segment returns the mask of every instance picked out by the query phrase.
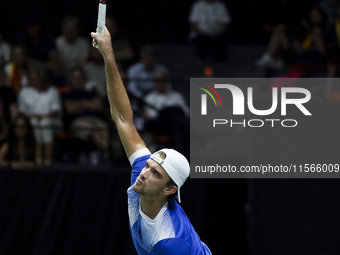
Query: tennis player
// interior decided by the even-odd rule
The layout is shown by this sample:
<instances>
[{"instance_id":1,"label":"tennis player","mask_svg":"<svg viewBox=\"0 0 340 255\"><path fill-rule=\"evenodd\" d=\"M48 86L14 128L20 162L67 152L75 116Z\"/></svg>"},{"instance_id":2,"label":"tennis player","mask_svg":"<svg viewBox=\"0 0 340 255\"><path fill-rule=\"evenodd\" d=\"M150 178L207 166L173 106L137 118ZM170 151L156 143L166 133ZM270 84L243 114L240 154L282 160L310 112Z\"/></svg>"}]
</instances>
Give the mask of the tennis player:
<instances>
[{"instance_id":1,"label":"tennis player","mask_svg":"<svg viewBox=\"0 0 340 255\"><path fill-rule=\"evenodd\" d=\"M131 183L131 187L127 190L128 196L128 209L131 235L138 254L143 255L152 254L163 255L174 254L178 255L187 254L200 255L211 254L210 250L200 239L183 210L176 201L175 196L180 203L180 189L183 184L189 175L190 169L187 159L180 153L172 149L163 149L153 154L147 149L145 144L139 135L133 123L133 116L129 100L116 66L115 59L111 43L111 35L105 27L104 35L100 36L96 33L91 33L93 40L93 47L97 46L105 61L105 66L107 85L107 92L110 105L111 115L116 124L120 138L126 153L132 166Z\"/></svg>"}]
</instances>

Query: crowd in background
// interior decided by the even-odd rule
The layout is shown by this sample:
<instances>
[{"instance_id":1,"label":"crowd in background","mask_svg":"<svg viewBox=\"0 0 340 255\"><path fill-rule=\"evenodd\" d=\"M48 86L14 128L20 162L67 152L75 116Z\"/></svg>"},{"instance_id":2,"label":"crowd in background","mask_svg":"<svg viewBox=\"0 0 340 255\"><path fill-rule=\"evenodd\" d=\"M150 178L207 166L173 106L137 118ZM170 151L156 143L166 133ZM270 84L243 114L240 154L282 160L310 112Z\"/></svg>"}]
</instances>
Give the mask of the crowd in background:
<instances>
[{"instance_id":1,"label":"crowd in background","mask_svg":"<svg viewBox=\"0 0 340 255\"><path fill-rule=\"evenodd\" d=\"M41 166L48 166L56 162L76 163L97 165L114 161L124 154L110 116L110 111L107 99L105 69L103 58L97 49L91 47L91 39L80 36L81 21L78 16L69 15L65 16L61 25L61 34L55 37L44 28L44 20L37 14L27 15L25 28L17 34L15 44L9 45L0 30L0 166L24 167ZM290 0L279 0L272 3L263 17L263 35L269 39L267 49L259 60L254 63L257 68L266 68L276 75L282 77L339 77L340 57L340 3L336 0L323 0L311 7L301 6ZM154 45L145 45L136 50L126 33L118 28L116 21L113 17L107 16L106 25L111 34L114 53L123 82L126 87L133 111L135 124L146 142L153 150L166 146L174 148L189 156L189 111L188 104L182 94L173 89L170 70L167 66L157 61ZM219 63L227 61L227 52L229 41L229 26L232 22L233 14L224 2L215 0L201 0L193 3L188 18L189 27L188 42L197 48L197 57L207 65L215 62ZM324 98L329 101L339 101L340 87L330 83L323 89ZM213 70L206 68L203 76L213 77Z\"/></svg>"}]
</instances>

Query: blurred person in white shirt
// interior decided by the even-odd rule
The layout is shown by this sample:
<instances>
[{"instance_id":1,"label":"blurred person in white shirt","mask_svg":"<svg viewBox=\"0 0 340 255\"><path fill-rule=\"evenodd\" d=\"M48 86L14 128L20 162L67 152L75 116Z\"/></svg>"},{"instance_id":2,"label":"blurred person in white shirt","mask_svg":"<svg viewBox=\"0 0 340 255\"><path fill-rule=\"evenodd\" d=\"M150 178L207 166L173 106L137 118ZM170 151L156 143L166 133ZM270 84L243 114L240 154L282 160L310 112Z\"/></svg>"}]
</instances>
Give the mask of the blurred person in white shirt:
<instances>
[{"instance_id":1,"label":"blurred person in white shirt","mask_svg":"<svg viewBox=\"0 0 340 255\"><path fill-rule=\"evenodd\" d=\"M58 92L55 87L49 85L43 72L31 71L29 75L29 82L30 86L24 88L19 92L18 99L18 105L19 111L27 116L30 120L33 129L36 142L36 162L38 166L47 165L51 164L53 148L54 136L62 126L61 118L62 108L60 97Z\"/></svg>"},{"instance_id":2,"label":"blurred person in white shirt","mask_svg":"<svg viewBox=\"0 0 340 255\"><path fill-rule=\"evenodd\" d=\"M222 2L218 0L200 0L193 3L189 16L190 30L189 39L191 39L193 44L198 48L199 57L204 61L209 60L209 54L212 53L212 57L214 61L224 61L226 56L227 36L227 31L228 27L231 22L231 18L227 6Z\"/></svg>"},{"instance_id":3,"label":"blurred person in white shirt","mask_svg":"<svg viewBox=\"0 0 340 255\"><path fill-rule=\"evenodd\" d=\"M162 70L157 70L154 75L154 82L155 90L151 92L144 98L145 102L144 116L147 121L147 127L154 135L154 140L156 143L156 151L159 147L170 146L176 149L184 152L186 151L186 147L189 129L189 109L182 95L176 91L168 89L168 75Z\"/></svg>"},{"instance_id":4,"label":"blurred person in white shirt","mask_svg":"<svg viewBox=\"0 0 340 255\"><path fill-rule=\"evenodd\" d=\"M189 116L189 109L183 97L179 92L171 90L170 92L168 89L168 78L166 73L162 70L157 70L154 75L154 82L155 90L149 93L145 98L145 102L147 106L145 108L145 115L148 120L153 120L159 117L159 111L165 108L170 107L179 107L183 112L187 116Z\"/></svg>"},{"instance_id":5,"label":"blurred person in white shirt","mask_svg":"<svg viewBox=\"0 0 340 255\"><path fill-rule=\"evenodd\" d=\"M75 16L66 16L63 21L62 30L62 35L56 38L55 42L59 55L59 56L65 67L69 70L77 66L82 65L85 63L89 56L90 48L90 42L84 38L79 36L79 19Z\"/></svg>"}]
</instances>

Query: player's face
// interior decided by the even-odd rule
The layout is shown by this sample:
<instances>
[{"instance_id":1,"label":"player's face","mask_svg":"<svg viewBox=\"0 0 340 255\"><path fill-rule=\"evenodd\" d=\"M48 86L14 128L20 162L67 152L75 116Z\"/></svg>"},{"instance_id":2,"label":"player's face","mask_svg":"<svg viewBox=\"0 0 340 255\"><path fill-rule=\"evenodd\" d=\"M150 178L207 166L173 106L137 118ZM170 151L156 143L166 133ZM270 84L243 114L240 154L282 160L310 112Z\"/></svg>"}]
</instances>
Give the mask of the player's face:
<instances>
[{"instance_id":1,"label":"player's face","mask_svg":"<svg viewBox=\"0 0 340 255\"><path fill-rule=\"evenodd\" d=\"M156 162L151 159L146 160L146 165L143 169L133 185L133 190L142 196L144 196L153 199L161 198L167 195L163 191L168 187L167 184L169 182L170 178L163 168Z\"/></svg>"}]
</instances>

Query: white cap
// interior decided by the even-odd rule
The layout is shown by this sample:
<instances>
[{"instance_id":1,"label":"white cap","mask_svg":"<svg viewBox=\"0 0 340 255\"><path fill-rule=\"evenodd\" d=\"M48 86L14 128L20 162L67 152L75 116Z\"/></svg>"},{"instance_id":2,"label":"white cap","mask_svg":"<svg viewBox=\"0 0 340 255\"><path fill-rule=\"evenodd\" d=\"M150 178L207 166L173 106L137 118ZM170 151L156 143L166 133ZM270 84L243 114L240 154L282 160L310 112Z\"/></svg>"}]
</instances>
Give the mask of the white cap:
<instances>
[{"instance_id":1,"label":"white cap","mask_svg":"<svg viewBox=\"0 0 340 255\"><path fill-rule=\"evenodd\" d=\"M177 198L180 204L181 201L180 196L180 188L184 183L189 176L190 172L190 167L189 163L185 157L180 153L175 150L171 149L162 149L157 152L163 152L167 155L166 156L164 160L154 154L152 154L150 158L157 162L159 164L160 164L177 186L178 187L177 194Z\"/></svg>"}]
</instances>

